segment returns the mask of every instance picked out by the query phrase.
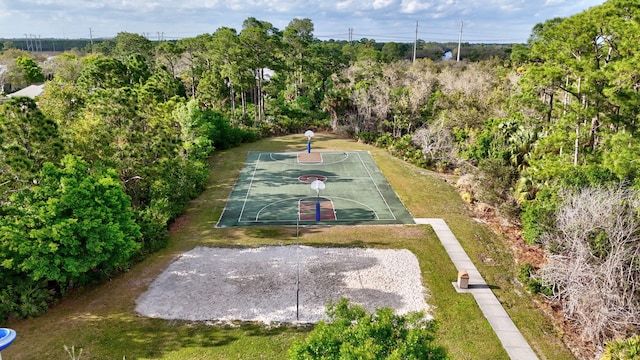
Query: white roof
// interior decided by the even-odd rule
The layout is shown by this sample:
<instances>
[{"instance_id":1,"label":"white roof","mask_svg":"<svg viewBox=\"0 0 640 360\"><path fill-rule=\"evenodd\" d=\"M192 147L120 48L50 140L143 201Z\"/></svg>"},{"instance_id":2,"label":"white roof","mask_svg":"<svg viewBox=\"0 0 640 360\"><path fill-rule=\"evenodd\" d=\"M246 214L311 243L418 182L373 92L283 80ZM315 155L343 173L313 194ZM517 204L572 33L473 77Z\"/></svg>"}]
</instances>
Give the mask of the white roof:
<instances>
[{"instance_id":1,"label":"white roof","mask_svg":"<svg viewBox=\"0 0 640 360\"><path fill-rule=\"evenodd\" d=\"M44 84L34 84L13 93L7 95L7 97L14 97L23 96L32 98L32 99L38 96L41 96L43 93Z\"/></svg>"}]
</instances>

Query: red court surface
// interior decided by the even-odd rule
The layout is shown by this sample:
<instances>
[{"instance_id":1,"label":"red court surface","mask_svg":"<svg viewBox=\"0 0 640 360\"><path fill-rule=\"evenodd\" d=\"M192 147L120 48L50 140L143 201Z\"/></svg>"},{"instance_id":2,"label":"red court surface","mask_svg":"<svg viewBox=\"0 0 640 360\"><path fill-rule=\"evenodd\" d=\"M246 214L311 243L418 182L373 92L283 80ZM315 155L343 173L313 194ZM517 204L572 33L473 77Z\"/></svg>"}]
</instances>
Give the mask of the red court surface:
<instances>
[{"instance_id":1,"label":"red court surface","mask_svg":"<svg viewBox=\"0 0 640 360\"><path fill-rule=\"evenodd\" d=\"M312 221L316 220L316 201L300 201L299 205L300 209L300 221ZM336 220L336 216L332 201L320 200L320 221L332 220Z\"/></svg>"}]
</instances>

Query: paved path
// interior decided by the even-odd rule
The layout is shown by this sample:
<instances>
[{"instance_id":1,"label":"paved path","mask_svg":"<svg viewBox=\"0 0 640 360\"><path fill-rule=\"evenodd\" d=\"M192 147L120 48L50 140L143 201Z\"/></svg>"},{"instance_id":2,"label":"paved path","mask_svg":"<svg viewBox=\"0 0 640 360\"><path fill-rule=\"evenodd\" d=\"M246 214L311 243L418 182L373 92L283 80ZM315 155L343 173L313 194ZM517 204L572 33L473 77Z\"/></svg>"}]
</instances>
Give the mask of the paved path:
<instances>
[{"instance_id":1,"label":"paved path","mask_svg":"<svg viewBox=\"0 0 640 360\"><path fill-rule=\"evenodd\" d=\"M416 224L424 224L431 225L458 270L467 270L469 277L469 289L456 289L461 292L468 292L472 294L481 310L494 330L511 359L524 360L533 360L538 358L522 335L516 327L498 300L484 280L468 256L443 219L425 218L421 219L414 219Z\"/></svg>"}]
</instances>

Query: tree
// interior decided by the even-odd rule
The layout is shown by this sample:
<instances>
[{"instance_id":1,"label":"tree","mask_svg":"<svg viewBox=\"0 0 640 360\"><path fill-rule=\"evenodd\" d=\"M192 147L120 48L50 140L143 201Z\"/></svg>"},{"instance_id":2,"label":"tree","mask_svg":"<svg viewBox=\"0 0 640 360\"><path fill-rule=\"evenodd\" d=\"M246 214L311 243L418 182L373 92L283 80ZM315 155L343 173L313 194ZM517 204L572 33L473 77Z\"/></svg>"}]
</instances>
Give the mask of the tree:
<instances>
[{"instance_id":1,"label":"tree","mask_svg":"<svg viewBox=\"0 0 640 360\"><path fill-rule=\"evenodd\" d=\"M172 76L175 77L178 75L177 70L182 53L182 49L173 42L161 42L156 48L156 66L165 66Z\"/></svg>"},{"instance_id":2,"label":"tree","mask_svg":"<svg viewBox=\"0 0 640 360\"><path fill-rule=\"evenodd\" d=\"M417 147L421 149L424 157L430 165L435 164L453 164L456 162L455 155L455 150L451 134L444 128L442 122L439 122L419 129L412 135L412 141Z\"/></svg>"},{"instance_id":3,"label":"tree","mask_svg":"<svg viewBox=\"0 0 640 360\"><path fill-rule=\"evenodd\" d=\"M26 65L28 71L33 71L33 74L37 76L38 70L38 65L32 57L33 55L27 51L11 48L0 53L0 64L4 64L7 69L0 74L0 91L8 93L27 86L30 84L25 73L25 68L21 64ZM32 59L32 61L28 61L27 59Z\"/></svg>"},{"instance_id":4,"label":"tree","mask_svg":"<svg viewBox=\"0 0 640 360\"><path fill-rule=\"evenodd\" d=\"M199 93L205 92L205 95L213 100L218 100L222 97L230 102L231 108L231 119L235 124L236 100L236 93L241 92L243 116L246 111L245 92L254 82L250 70L242 67L247 54L240 46L238 35L234 29L224 27L219 29L213 34L209 50L213 65L212 66L213 70L204 80L206 86L202 86L202 90L198 90ZM219 90L215 92L211 90Z\"/></svg>"},{"instance_id":5,"label":"tree","mask_svg":"<svg viewBox=\"0 0 640 360\"><path fill-rule=\"evenodd\" d=\"M39 83L44 82L44 76L42 70L36 62L32 58L28 57L20 56L15 59L16 65L21 69L28 84Z\"/></svg>"},{"instance_id":6,"label":"tree","mask_svg":"<svg viewBox=\"0 0 640 360\"><path fill-rule=\"evenodd\" d=\"M208 56L208 46L211 41L211 35L207 34L203 34L193 38L186 38L178 40L177 47L182 49L182 56L178 67L177 74L182 80L188 90L188 95L197 99L197 92L198 84L203 75L206 71L210 71L211 66L211 62Z\"/></svg>"},{"instance_id":7,"label":"tree","mask_svg":"<svg viewBox=\"0 0 640 360\"><path fill-rule=\"evenodd\" d=\"M31 186L43 164L48 161L57 161L62 153L62 145L59 138L58 128L54 122L46 118L38 109L34 100L24 97L19 97L11 99L0 107L0 204L7 199L11 192Z\"/></svg>"},{"instance_id":8,"label":"tree","mask_svg":"<svg viewBox=\"0 0 640 360\"><path fill-rule=\"evenodd\" d=\"M352 305L344 298L335 303L331 302L327 307L328 322L322 321L316 325L313 332L302 342L296 342L289 350L289 359L396 359L447 359L446 353L443 348L433 343L435 335L435 322L431 320L426 320L422 312L410 313L402 316L393 314L392 308L385 308L376 310L375 314L368 313L365 309L358 305Z\"/></svg>"},{"instance_id":9,"label":"tree","mask_svg":"<svg viewBox=\"0 0 640 360\"><path fill-rule=\"evenodd\" d=\"M640 220L636 212L640 205L640 196L634 191L620 186L616 188L589 188L565 193L563 202L555 217L555 228L543 235L548 261L542 268L540 274L542 281L553 289L552 299L559 301L566 316L580 326L583 339L601 345L608 339L623 336L627 330L640 325L640 267L637 262L640 251Z\"/></svg>"},{"instance_id":10,"label":"tree","mask_svg":"<svg viewBox=\"0 0 640 360\"><path fill-rule=\"evenodd\" d=\"M9 40L3 42L3 46L4 50L16 49L16 46L14 42Z\"/></svg>"},{"instance_id":11,"label":"tree","mask_svg":"<svg viewBox=\"0 0 640 360\"><path fill-rule=\"evenodd\" d=\"M140 55L146 62L150 62L153 57L152 51L153 49L153 45L151 41L145 37L137 34L125 32L119 32L113 40L115 44L113 51L111 55L124 62L133 55Z\"/></svg>"},{"instance_id":12,"label":"tree","mask_svg":"<svg viewBox=\"0 0 640 360\"><path fill-rule=\"evenodd\" d=\"M39 184L32 189L15 194L0 220L0 247L0 267L27 274L34 281L44 280L57 282L62 285L73 283L84 284L94 279L102 279L128 266L131 258L140 246L136 241L140 236L139 227L133 222L130 199L126 196L116 173L112 169L96 168L90 169L89 164L77 157L69 155L61 161L61 168L46 162L41 172Z\"/></svg>"},{"instance_id":13,"label":"tree","mask_svg":"<svg viewBox=\"0 0 640 360\"><path fill-rule=\"evenodd\" d=\"M120 88L130 84L129 78L127 75L127 66L122 62L114 58L98 55L100 56L91 56L83 59L84 66L77 81L77 85L86 92L92 92L98 89Z\"/></svg>"},{"instance_id":14,"label":"tree","mask_svg":"<svg viewBox=\"0 0 640 360\"><path fill-rule=\"evenodd\" d=\"M149 106L153 106L167 101L176 96L182 98L186 97L186 91L182 82L171 74L164 66L160 66L140 88L140 96L142 103Z\"/></svg>"},{"instance_id":15,"label":"tree","mask_svg":"<svg viewBox=\"0 0 640 360\"><path fill-rule=\"evenodd\" d=\"M309 50L309 46L313 40L313 35L314 25L310 19L307 18L303 19L293 19L284 30L283 35L283 40L289 49L284 54L285 60L293 71L292 77L294 88L294 98L308 95L303 92L304 88L304 74L309 72L304 70L308 63Z\"/></svg>"},{"instance_id":16,"label":"tree","mask_svg":"<svg viewBox=\"0 0 640 360\"><path fill-rule=\"evenodd\" d=\"M523 78L525 83L547 108L545 116L546 123L555 127L551 131L570 131L575 133L573 148L573 164L586 163L591 159L587 155L602 151L605 145L603 139L608 132L627 131L634 133L637 129L637 117L639 116L637 90L640 85L640 74L637 69L638 55L635 49L640 37L640 27L637 20L640 15L640 5L636 2L625 0L613 0L566 19L553 19L535 27L531 42L530 63L526 68Z\"/></svg>"},{"instance_id":17,"label":"tree","mask_svg":"<svg viewBox=\"0 0 640 360\"><path fill-rule=\"evenodd\" d=\"M256 84L256 94L255 98L256 108L256 121L259 123L263 121L265 116L264 96L263 87L265 81L264 72L266 68L275 64L275 55L280 47L281 39L281 33L271 23L255 19L257 18L250 17L245 20L240 35L240 43L248 55L246 62L247 67L253 71Z\"/></svg>"},{"instance_id":18,"label":"tree","mask_svg":"<svg viewBox=\"0 0 640 360\"><path fill-rule=\"evenodd\" d=\"M381 60L387 63L389 63L400 60L404 57L405 49L403 49L402 45L394 42L388 42L383 45L381 52Z\"/></svg>"},{"instance_id":19,"label":"tree","mask_svg":"<svg viewBox=\"0 0 640 360\"><path fill-rule=\"evenodd\" d=\"M54 77L57 76L61 81L70 82L75 82L78 78L82 70L82 66L81 61L77 55L72 53L64 53L57 56L53 59L53 64L52 69Z\"/></svg>"},{"instance_id":20,"label":"tree","mask_svg":"<svg viewBox=\"0 0 640 360\"><path fill-rule=\"evenodd\" d=\"M146 59L142 55L138 54L131 54L126 60L125 64L127 68L127 76L131 85L143 85L151 76L151 70Z\"/></svg>"}]
</instances>

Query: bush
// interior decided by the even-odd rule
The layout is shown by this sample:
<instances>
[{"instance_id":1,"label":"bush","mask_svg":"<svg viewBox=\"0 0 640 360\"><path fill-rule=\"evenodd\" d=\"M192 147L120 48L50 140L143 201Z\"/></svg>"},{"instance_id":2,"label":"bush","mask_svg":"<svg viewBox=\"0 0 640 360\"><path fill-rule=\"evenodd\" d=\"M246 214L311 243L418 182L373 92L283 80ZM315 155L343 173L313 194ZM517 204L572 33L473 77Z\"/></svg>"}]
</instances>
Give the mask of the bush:
<instances>
[{"instance_id":1,"label":"bush","mask_svg":"<svg viewBox=\"0 0 640 360\"><path fill-rule=\"evenodd\" d=\"M378 134L370 132L365 131L361 131L361 132L357 134L356 139L366 144L371 144L375 143L378 138Z\"/></svg>"},{"instance_id":2,"label":"bush","mask_svg":"<svg viewBox=\"0 0 640 360\"><path fill-rule=\"evenodd\" d=\"M624 340L617 340L611 341L606 343L605 350L600 360L625 360L636 359L640 358L640 335L636 335Z\"/></svg>"},{"instance_id":3,"label":"bush","mask_svg":"<svg viewBox=\"0 0 640 360\"><path fill-rule=\"evenodd\" d=\"M534 294L543 294L547 296L552 296L552 289L548 287L543 285L541 281L535 277L537 270L531 263L526 263L522 266L521 266L518 272L518 278L525 286L527 290Z\"/></svg>"},{"instance_id":4,"label":"bush","mask_svg":"<svg viewBox=\"0 0 640 360\"><path fill-rule=\"evenodd\" d=\"M386 133L378 137L376 141L376 146L380 148L389 149L392 145L394 141L393 135Z\"/></svg>"},{"instance_id":5,"label":"bush","mask_svg":"<svg viewBox=\"0 0 640 360\"><path fill-rule=\"evenodd\" d=\"M0 322L4 322L11 317L22 318L28 318L38 316L43 314L48 310L48 305L53 298L53 290L47 289L47 281L34 281L25 277L9 279L6 271L0 272L3 279L0 283Z\"/></svg>"},{"instance_id":6,"label":"bush","mask_svg":"<svg viewBox=\"0 0 640 360\"><path fill-rule=\"evenodd\" d=\"M545 188L536 194L535 200L524 201L521 206L522 210L520 216L522 224L522 234L525 241L529 244L533 244L540 243L540 239L543 234L553 228L554 224L554 215L557 209L559 202L556 190L549 188Z\"/></svg>"},{"instance_id":7,"label":"bush","mask_svg":"<svg viewBox=\"0 0 640 360\"><path fill-rule=\"evenodd\" d=\"M126 194L116 172L112 169L96 168L92 169L82 159L69 155L62 160L61 168L45 162L41 175L41 182L32 189L14 194L6 208L6 212L0 219L0 264L7 269L23 274L35 281L49 281L61 284L84 284L103 279L120 270L129 266L131 258L139 247L137 240L140 236L139 228L134 222L130 199Z\"/></svg>"},{"instance_id":8,"label":"bush","mask_svg":"<svg viewBox=\"0 0 640 360\"><path fill-rule=\"evenodd\" d=\"M147 255L165 247L168 243L167 224L171 218L168 201L165 197L164 199L154 199L145 209L139 209L136 213L136 223L140 228L142 234L141 243L141 247L136 259L140 260Z\"/></svg>"},{"instance_id":9,"label":"bush","mask_svg":"<svg viewBox=\"0 0 640 360\"><path fill-rule=\"evenodd\" d=\"M480 185L477 196L481 200L495 207L499 207L513 198L513 186L518 176L518 171L514 168L505 164L502 160L490 158L480 162L479 167L478 184Z\"/></svg>"},{"instance_id":10,"label":"bush","mask_svg":"<svg viewBox=\"0 0 640 360\"><path fill-rule=\"evenodd\" d=\"M327 314L330 322L321 321L305 341L295 343L289 350L289 359L447 359L446 353L443 348L434 344L435 330L435 322L431 320L426 320L421 312L411 313L401 316L394 314L390 308L379 309L373 314L369 313L360 306L349 304L348 300L344 298L338 302L327 305Z\"/></svg>"}]
</instances>

